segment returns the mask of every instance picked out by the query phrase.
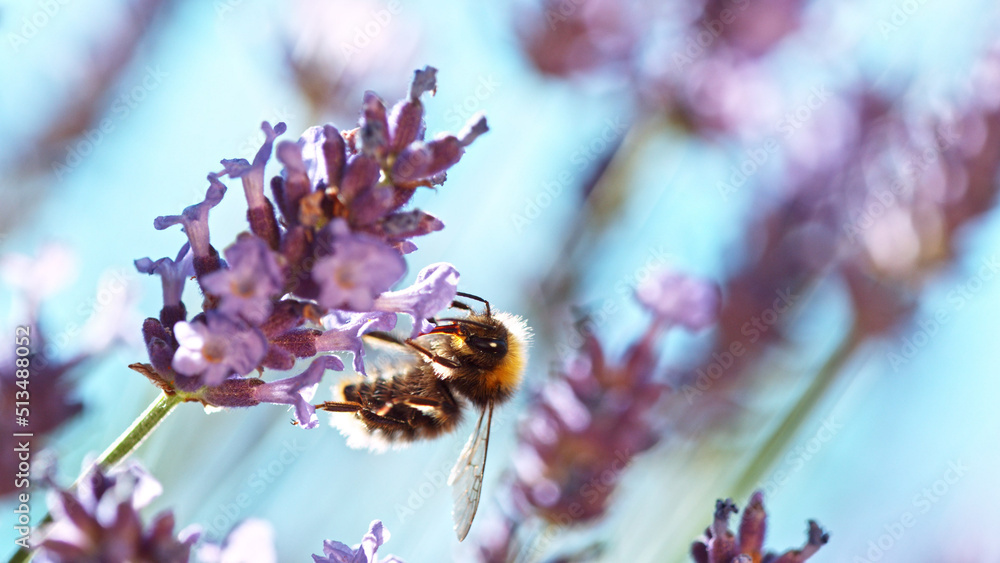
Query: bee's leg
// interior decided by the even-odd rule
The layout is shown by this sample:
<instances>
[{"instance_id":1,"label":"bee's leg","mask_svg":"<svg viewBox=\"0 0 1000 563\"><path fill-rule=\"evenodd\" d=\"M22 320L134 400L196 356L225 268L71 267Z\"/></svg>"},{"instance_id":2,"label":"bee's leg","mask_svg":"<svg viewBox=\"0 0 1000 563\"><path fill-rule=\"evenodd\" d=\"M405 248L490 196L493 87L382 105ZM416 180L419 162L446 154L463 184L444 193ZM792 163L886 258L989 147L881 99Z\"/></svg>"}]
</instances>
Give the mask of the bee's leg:
<instances>
[{"instance_id":1,"label":"bee's leg","mask_svg":"<svg viewBox=\"0 0 1000 563\"><path fill-rule=\"evenodd\" d=\"M362 410L358 413L365 422L367 426L371 427L380 428L390 432L395 431L405 431L410 429L411 424L407 421L377 413L369 410Z\"/></svg>"},{"instance_id":2,"label":"bee's leg","mask_svg":"<svg viewBox=\"0 0 1000 563\"><path fill-rule=\"evenodd\" d=\"M408 339L405 344L416 350L425 356L429 360L444 366L451 368L458 368L461 364L456 361L434 353L422 346L412 340Z\"/></svg>"},{"instance_id":3,"label":"bee's leg","mask_svg":"<svg viewBox=\"0 0 1000 563\"><path fill-rule=\"evenodd\" d=\"M410 339L402 340L390 333L377 331L373 331L364 335L387 342L414 349L431 361L452 368L457 368L460 364L453 360L436 354Z\"/></svg>"},{"instance_id":4,"label":"bee's leg","mask_svg":"<svg viewBox=\"0 0 1000 563\"><path fill-rule=\"evenodd\" d=\"M357 412L365 409L365 407L359 403L347 401L348 402L335 402L327 401L313 406L318 410L324 410L330 412Z\"/></svg>"}]
</instances>

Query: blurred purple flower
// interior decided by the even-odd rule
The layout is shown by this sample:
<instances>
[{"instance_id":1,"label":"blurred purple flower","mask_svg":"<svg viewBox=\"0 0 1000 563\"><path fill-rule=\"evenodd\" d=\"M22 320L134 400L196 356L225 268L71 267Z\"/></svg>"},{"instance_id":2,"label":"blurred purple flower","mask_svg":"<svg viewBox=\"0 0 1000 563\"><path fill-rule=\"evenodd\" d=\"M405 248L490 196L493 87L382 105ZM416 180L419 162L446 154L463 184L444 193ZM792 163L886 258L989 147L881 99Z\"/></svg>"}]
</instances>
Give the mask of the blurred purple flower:
<instances>
[{"instance_id":1,"label":"blurred purple flower","mask_svg":"<svg viewBox=\"0 0 1000 563\"><path fill-rule=\"evenodd\" d=\"M314 555L312 556L315 563L404 563L394 556L388 556L380 559L376 555L379 548L390 539L389 531L385 529L381 521L374 520L360 543L352 548L340 542L332 540L324 541L324 556Z\"/></svg>"},{"instance_id":2,"label":"blurred purple flower","mask_svg":"<svg viewBox=\"0 0 1000 563\"><path fill-rule=\"evenodd\" d=\"M636 288L636 298L667 326L680 325L692 331L702 330L715 322L720 300L720 292L718 286L711 282L696 279L685 275L665 270L654 273Z\"/></svg>"},{"instance_id":3,"label":"blurred purple flower","mask_svg":"<svg viewBox=\"0 0 1000 563\"><path fill-rule=\"evenodd\" d=\"M264 241L254 235L244 235L224 251L228 267L205 275L202 281L202 286L206 292L222 298L216 310L234 320L242 319L257 327L266 321L272 310L272 298L276 297L283 288L284 277L273 253Z\"/></svg>"},{"instance_id":4,"label":"blurred purple flower","mask_svg":"<svg viewBox=\"0 0 1000 563\"><path fill-rule=\"evenodd\" d=\"M218 385L232 374L247 375L257 367L265 356L267 341L258 329L237 323L210 311L203 321L186 322L182 321L175 325L174 331L179 347L173 357L172 366L178 373L190 376L199 376L202 383L208 386Z\"/></svg>"},{"instance_id":5,"label":"blurred purple flower","mask_svg":"<svg viewBox=\"0 0 1000 563\"><path fill-rule=\"evenodd\" d=\"M390 288L405 273L406 265L399 253L370 235L351 233L346 223L336 219L328 228L333 239L331 255L318 259L312 271L313 278L320 287L320 293L317 300L323 307L358 311L372 311L375 298Z\"/></svg>"},{"instance_id":6,"label":"blurred purple flower","mask_svg":"<svg viewBox=\"0 0 1000 563\"><path fill-rule=\"evenodd\" d=\"M36 311L44 300L73 282L79 268L79 261L75 254L66 246L55 243L43 245L34 256L15 253L4 254L0 259L0 277L12 288L20 292L29 311Z\"/></svg>"},{"instance_id":7,"label":"blurred purple flower","mask_svg":"<svg viewBox=\"0 0 1000 563\"><path fill-rule=\"evenodd\" d=\"M166 563L183 563L188 561L192 544L198 539L196 534L178 538L174 532L174 516L168 511L159 513L149 525L144 525L139 511L163 491L158 482L137 464L131 463L122 468L106 473L99 467L88 467L75 492L57 489L50 493L49 502L52 521L41 530L35 561L50 563L75 563L83 561L151 561Z\"/></svg>"},{"instance_id":8,"label":"blurred purple flower","mask_svg":"<svg viewBox=\"0 0 1000 563\"><path fill-rule=\"evenodd\" d=\"M244 562L263 563L276 563L278 559L274 544L275 533L272 525L264 519L250 518L241 522L231 530L221 544L207 543L199 546L196 550L197 562L202 563L240 563Z\"/></svg>"}]
</instances>

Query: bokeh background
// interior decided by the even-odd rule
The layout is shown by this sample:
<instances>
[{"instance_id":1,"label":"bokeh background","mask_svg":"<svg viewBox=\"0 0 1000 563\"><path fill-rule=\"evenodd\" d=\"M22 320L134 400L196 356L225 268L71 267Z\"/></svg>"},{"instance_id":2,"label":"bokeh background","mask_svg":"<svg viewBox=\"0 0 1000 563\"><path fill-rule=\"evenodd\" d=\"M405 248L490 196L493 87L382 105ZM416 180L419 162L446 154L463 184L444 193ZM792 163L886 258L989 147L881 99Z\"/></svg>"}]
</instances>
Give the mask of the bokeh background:
<instances>
[{"instance_id":1,"label":"bokeh background","mask_svg":"<svg viewBox=\"0 0 1000 563\"><path fill-rule=\"evenodd\" d=\"M5 3L0 10L0 65L6 78L0 95L0 251L6 256L0 315L9 333L30 314L29 294L45 295L39 313L55 358L90 357L66 375L83 410L44 439L68 484L87 455L101 451L156 397L155 389L125 365L146 359L138 327L160 308L159 283L133 271L133 258L173 256L183 239L178 230L154 231L151 221L198 201L221 158L251 158L262 140L260 121L286 121L290 137L317 123L353 127L365 89L393 102L404 94L414 69L428 64L439 68L439 92L425 100L428 131L457 131L476 111L486 112L492 130L474 144L440 189L418 191L414 204L443 219L446 229L417 241L405 284L426 264L448 260L462 272L462 287L528 319L537 334L522 394L495 419L481 513L463 546L452 536L451 495L443 482L468 432L380 455L349 449L333 427L302 431L279 406L211 413L183 404L135 455L163 484L165 492L150 510L173 509L180 527L199 523L216 540L245 517L269 520L280 561L304 561L329 538L356 544L372 519L381 519L393 535L385 550L407 561L473 560L506 503L520 418L582 339L573 321L589 311L593 333L615 357L637 338L645 316L631 289L661 267L714 280L723 288L718 325L696 334L669 333L656 376L675 390L648 412L662 436L623 471L606 517L545 535L543 560L684 561L691 541L710 523L715 499L732 496L742 508L752 488L763 487L770 516L767 545L778 551L803 544L806 519L816 518L832 535L814 561L1000 561L998 370L994 358L1000 312L1000 223L994 210L1000 154L1000 12L987 0L798 1L792 0L625 2L566 0L562 2L296 1L55 0ZM228 241L246 226L238 188L212 214L213 241ZM28 292L18 288L18 255L39 256L53 242L65 248ZM734 341L746 345L747 353L701 388L698 379ZM744 325L765 314L782 289L794 296L790 310L764 319L767 331L754 341ZM6 524L0 533L6 554L14 536ZM199 300L195 284L188 284L189 304ZM333 373L317 394L327 399ZM0 498L5 523L13 505Z\"/></svg>"}]
</instances>

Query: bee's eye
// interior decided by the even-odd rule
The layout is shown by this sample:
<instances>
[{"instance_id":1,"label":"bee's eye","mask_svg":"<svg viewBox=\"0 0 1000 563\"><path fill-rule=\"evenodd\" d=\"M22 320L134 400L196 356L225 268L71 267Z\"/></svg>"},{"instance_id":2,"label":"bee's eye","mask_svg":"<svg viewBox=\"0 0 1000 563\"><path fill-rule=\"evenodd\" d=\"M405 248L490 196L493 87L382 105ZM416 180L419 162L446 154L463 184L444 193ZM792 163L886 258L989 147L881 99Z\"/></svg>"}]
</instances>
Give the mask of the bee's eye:
<instances>
[{"instance_id":1,"label":"bee's eye","mask_svg":"<svg viewBox=\"0 0 1000 563\"><path fill-rule=\"evenodd\" d=\"M473 335L466 338L465 343L476 351L498 356L504 356L507 352L507 345L505 340L497 339L485 338Z\"/></svg>"}]
</instances>

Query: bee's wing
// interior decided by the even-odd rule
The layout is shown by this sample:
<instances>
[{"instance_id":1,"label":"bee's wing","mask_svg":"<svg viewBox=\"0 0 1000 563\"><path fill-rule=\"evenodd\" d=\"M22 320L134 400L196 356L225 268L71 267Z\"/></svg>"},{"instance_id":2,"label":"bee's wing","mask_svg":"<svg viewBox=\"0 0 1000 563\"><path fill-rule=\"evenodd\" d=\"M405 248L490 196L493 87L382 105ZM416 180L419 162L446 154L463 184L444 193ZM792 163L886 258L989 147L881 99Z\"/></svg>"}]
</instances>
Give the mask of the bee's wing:
<instances>
[{"instance_id":1,"label":"bee's wing","mask_svg":"<svg viewBox=\"0 0 1000 563\"><path fill-rule=\"evenodd\" d=\"M452 470L448 482L452 487L453 497L453 519L458 540L463 541L468 534L479 504L489 441L493 407L491 403L480 415L475 429ZM484 415L486 420L485 431L483 429Z\"/></svg>"}]
</instances>

